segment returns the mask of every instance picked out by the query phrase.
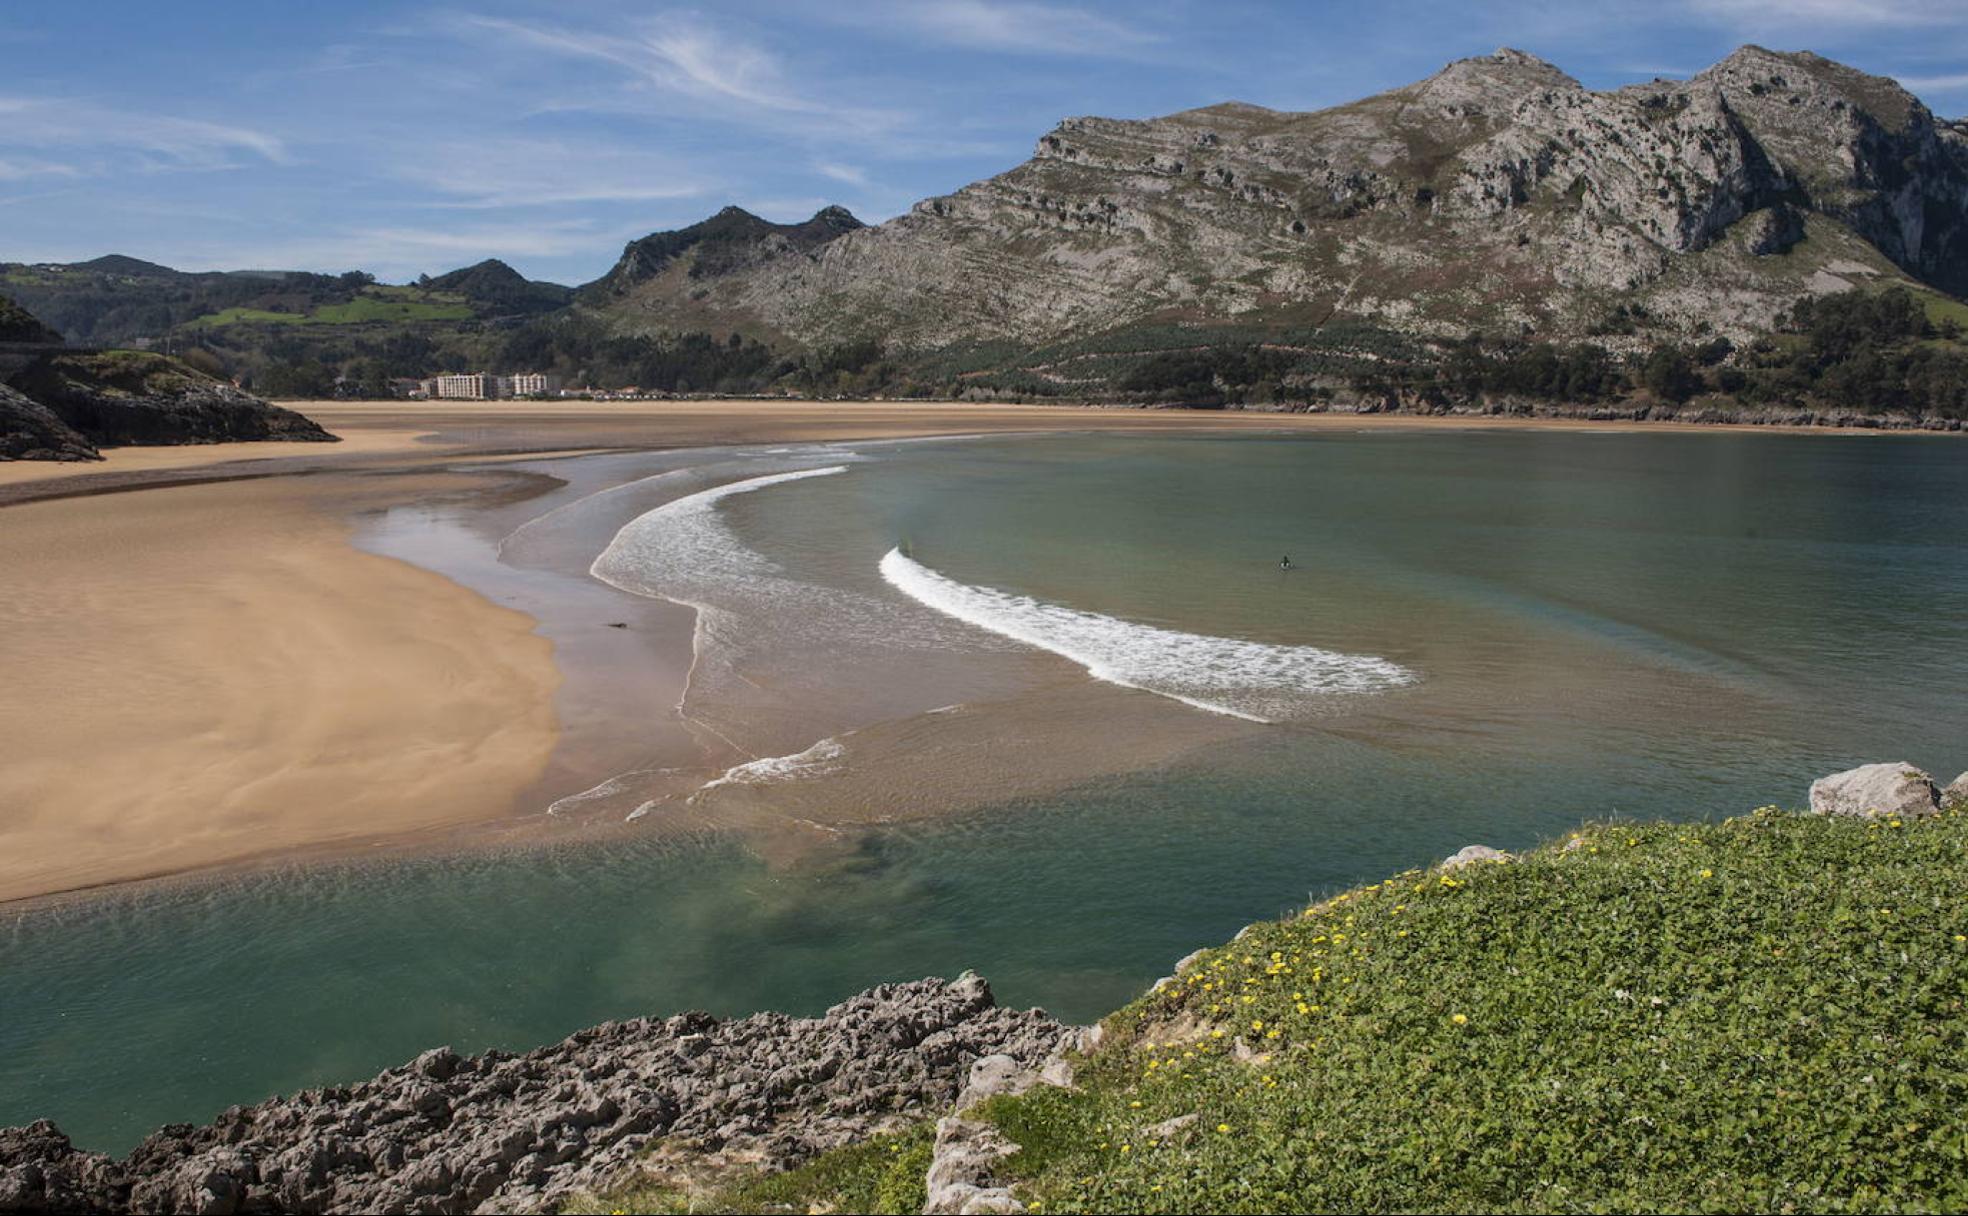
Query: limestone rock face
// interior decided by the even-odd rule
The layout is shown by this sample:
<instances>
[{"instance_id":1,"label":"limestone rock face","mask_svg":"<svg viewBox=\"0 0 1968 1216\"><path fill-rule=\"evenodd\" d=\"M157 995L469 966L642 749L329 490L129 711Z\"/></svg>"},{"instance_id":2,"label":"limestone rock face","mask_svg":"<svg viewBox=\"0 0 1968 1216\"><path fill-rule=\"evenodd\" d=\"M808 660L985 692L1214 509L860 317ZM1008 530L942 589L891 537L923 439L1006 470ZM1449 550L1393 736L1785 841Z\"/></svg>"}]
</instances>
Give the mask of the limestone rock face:
<instances>
[{"instance_id":1,"label":"limestone rock face","mask_svg":"<svg viewBox=\"0 0 1968 1216\"><path fill-rule=\"evenodd\" d=\"M1424 337L1530 332L1563 338L1588 335L1617 302L1640 306L1649 328L1686 337L1702 322L1729 336L1749 336L1805 294L1907 276L1968 291L1968 133L1935 117L1895 83L1810 55L1745 47L1696 77L1592 92L1551 64L1512 49L1454 62L1424 81L1323 111L1286 112L1233 102L1146 120L1071 117L1043 136L1027 162L871 228L826 225L720 263L716 277L636 268L696 232L692 228L635 243L608 284L624 327L703 327L704 317L814 346L871 338L917 350L991 339L1041 343L1170 316L1188 320L1355 317Z\"/></svg>"},{"instance_id":2,"label":"limestone rock face","mask_svg":"<svg viewBox=\"0 0 1968 1216\"><path fill-rule=\"evenodd\" d=\"M1815 813L1881 818L1933 815L1939 807L1938 794L1930 775L1904 762L1870 764L1818 779L1810 787L1810 808Z\"/></svg>"},{"instance_id":3,"label":"limestone rock face","mask_svg":"<svg viewBox=\"0 0 1968 1216\"><path fill-rule=\"evenodd\" d=\"M725 1022L700 1013L604 1024L523 1056L496 1052L469 1058L440 1048L368 1081L231 1109L207 1126L171 1125L150 1136L122 1161L78 1150L49 1122L0 1131L0 1212L508 1212L549 1210L572 1192L602 1185L628 1168L651 1141L666 1134L782 1167L949 1106L979 1058L995 1057L990 1073L1038 1067L1076 1033L1040 1012L999 1008L983 980L968 976L877 987L808 1020L767 1013Z\"/></svg>"}]
</instances>

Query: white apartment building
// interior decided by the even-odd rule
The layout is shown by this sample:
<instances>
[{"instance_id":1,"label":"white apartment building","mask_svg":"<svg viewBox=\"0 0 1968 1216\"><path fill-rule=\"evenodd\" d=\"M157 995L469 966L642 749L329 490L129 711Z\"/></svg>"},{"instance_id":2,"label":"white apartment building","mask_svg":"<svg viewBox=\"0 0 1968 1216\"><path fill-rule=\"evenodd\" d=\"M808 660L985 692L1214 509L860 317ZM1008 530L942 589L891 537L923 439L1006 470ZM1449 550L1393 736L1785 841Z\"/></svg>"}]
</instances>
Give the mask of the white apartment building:
<instances>
[{"instance_id":1,"label":"white apartment building","mask_svg":"<svg viewBox=\"0 0 1968 1216\"><path fill-rule=\"evenodd\" d=\"M509 394L514 397L544 396L558 392L560 387L560 377L553 375L538 373L527 373L510 376Z\"/></svg>"},{"instance_id":2,"label":"white apartment building","mask_svg":"<svg viewBox=\"0 0 1968 1216\"><path fill-rule=\"evenodd\" d=\"M432 379L430 397L437 399L464 400L483 400L497 397L497 383L495 378L482 373L440 375Z\"/></svg>"}]
</instances>

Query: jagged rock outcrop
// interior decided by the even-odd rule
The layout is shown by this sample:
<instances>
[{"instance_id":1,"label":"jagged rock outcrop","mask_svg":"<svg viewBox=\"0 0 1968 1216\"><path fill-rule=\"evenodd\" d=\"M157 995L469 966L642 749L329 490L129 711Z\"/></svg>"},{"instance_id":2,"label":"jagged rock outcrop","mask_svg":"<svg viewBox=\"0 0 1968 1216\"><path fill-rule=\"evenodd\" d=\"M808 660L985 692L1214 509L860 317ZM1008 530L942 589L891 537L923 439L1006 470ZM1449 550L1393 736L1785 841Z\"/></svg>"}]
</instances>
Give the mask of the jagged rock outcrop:
<instances>
[{"instance_id":1,"label":"jagged rock outcrop","mask_svg":"<svg viewBox=\"0 0 1968 1216\"><path fill-rule=\"evenodd\" d=\"M873 228L842 228L752 254L663 273L678 251L727 226L751 232L764 222L726 212L703 225L638 241L592 299L628 328L731 326L817 346L872 337L917 350L992 339L1036 343L1156 321L1361 318L1425 338L1482 332L1567 337L1589 333L1619 301L1662 335L1754 334L1802 295L1909 276L1954 292L1968 290L1968 138L1895 84L1814 55L1745 47L1695 77L1594 92L1539 58L1511 50L1456 62L1426 80L1329 110L1292 114L1234 102L1147 120L1069 118L1040 140L1030 161Z\"/></svg>"},{"instance_id":2,"label":"jagged rock outcrop","mask_svg":"<svg viewBox=\"0 0 1968 1216\"><path fill-rule=\"evenodd\" d=\"M864 225L847 210L836 205L823 208L806 221L796 224L775 224L733 205L706 220L682 229L656 233L630 243L609 273L581 290L594 298L618 297L675 269L671 278L694 283L764 266L791 255L809 251Z\"/></svg>"},{"instance_id":3,"label":"jagged rock outcrop","mask_svg":"<svg viewBox=\"0 0 1968 1216\"><path fill-rule=\"evenodd\" d=\"M745 1150L773 1169L865 1137L896 1121L932 1115L957 1098L975 1060L1000 1055L1023 1067L1041 1064L1075 1033L1041 1012L999 1008L982 978L880 985L809 1020L768 1013L725 1022L700 1013L605 1024L528 1054L464 1057L440 1048L364 1083L307 1092L229 1111L204 1128L178 1124L158 1131L121 1161L77 1150L49 1123L0 1131L0 1212L404 1212L535 1211L615 1177L658 1136L689 1140L705 1149Z\"/></svg>"},{"instance_id":4,"label":"jagged rock outcrop","mask_svg":"<svg viewBox=\"0 0 1968 1216\"><path fill-rule=\"evenodd\" d=\"M114 351L97 353L51 353L35 360L8 381L13 388L40 403L91 443L102 446L195 444L253 440L334 441L334 437L300 413L274 405L165 356L143 352Z\"/></svg>"},{"instance_id":5,"label":"jagged rock outcrop","mask_svg":"<svg viewBox=\"0 0 1968 1216\"><path fill-rule=\"evenodd\" d=\"M53 411L0 383L0 460L93 461L103 459L93 444L61 420Z\"/></svg>"}]
</instances>

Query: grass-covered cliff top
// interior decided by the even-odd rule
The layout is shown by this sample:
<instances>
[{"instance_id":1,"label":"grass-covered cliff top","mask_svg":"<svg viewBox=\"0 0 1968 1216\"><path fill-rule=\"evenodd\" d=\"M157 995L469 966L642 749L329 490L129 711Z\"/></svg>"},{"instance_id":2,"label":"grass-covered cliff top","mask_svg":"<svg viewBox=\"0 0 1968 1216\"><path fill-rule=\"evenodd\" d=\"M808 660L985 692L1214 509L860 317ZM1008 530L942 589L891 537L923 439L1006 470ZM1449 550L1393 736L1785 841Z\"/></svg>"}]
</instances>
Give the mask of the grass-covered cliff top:
<instances>
[{"instance_id":1,"label":"grass-covered cliff top","mask_svg":"<svg viewBox=\"0 0 1968 1216\"><path fill-rule=\"evenodd\" d=\"M154 352L116 350L82 354L62 354L48 359L22 376L20 386L31 393L54 393L65 387L82 385L99 392L138 396L179 394L193 389L215 385L220 382L176 359Z\"/></svg>"},{"instance_id":2,"label":"grass-covered cliff top","mask_svg":"<svg viewBox=\"0 0 1968 1216\"><path fill-rule=\"evenodd\" d=\"M1600 825L1516 860L1405 874L1333 898L1202 955L1169 984L1106 1019L1105 1038L1069 1090L1041 1086L981 1110L1021 1148L1007 1163L1032 1211L1961 1210L1968 1202L1968 820L1959 809L1934 818L1870 822L1763 811L1717 824ZM775 1181L723 1193L752 1210L790 1210L893 1193L893 1152L860 1146Z\"/></svg>"}]
</instances>

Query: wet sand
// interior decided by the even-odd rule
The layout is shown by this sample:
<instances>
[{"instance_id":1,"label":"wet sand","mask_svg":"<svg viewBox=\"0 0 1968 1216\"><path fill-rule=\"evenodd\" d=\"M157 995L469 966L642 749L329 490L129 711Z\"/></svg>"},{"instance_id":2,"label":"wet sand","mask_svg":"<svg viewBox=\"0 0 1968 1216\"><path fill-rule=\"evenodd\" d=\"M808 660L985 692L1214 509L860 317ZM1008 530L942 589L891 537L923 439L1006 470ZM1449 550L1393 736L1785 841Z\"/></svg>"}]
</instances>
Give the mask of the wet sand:
<instances>
[{"instance_id":1,"label":"wet sand","mask_svg":"<svg viewBox=\"0 0 1968 1216\"><path fill-rule=\"evenodd\" d=\"M663 698L688 659L687 613L652 605L632 662L613 657L607 632L554 643L535 629L537 620L420 567L351 546L351 518L420 499L501 492L497 478L451 467L549 453L1031 431L1357 430L1492 427L1644 431L1661 425L901 403L716 402L438 404L300 403L345 442L116 449L99 465L0 464L0 736L10 741L0 771L0 902L299 853L344 853L475 825L507 828L590 765L603 777L640 741L608 738L608 715L556 691L570 663L589 671L606 701ZM568 723L589 746L556 749Z\"/></svg>"}]
</instances>

